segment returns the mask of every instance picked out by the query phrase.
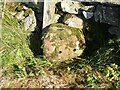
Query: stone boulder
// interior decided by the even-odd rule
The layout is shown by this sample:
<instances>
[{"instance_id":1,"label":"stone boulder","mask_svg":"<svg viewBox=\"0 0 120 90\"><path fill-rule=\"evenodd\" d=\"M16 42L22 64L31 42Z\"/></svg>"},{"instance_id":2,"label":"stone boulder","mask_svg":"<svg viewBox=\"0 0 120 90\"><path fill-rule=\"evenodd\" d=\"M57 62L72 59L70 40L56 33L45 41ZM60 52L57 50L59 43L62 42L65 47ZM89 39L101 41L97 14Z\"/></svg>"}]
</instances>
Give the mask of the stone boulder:
<instances>
[{"instance_id":1,"label":"stone boulder","mask_svg":"<svg viewBox=\"0 0 120 90\"><path fill-rule=\"evenodd\" d=\"M35 31L35 29L37 25L37 23L34 11L30 11L32 12L23 20L23 25L24 23L25 30L31 31Z\"/></svg>"},{"instance_id":2,"label":"stone boulder","mask_svg":"<svg viewBox=\"0 0 120 90\"><path fill-rule=\"evenodd\" d=\"M43 49L43 53L47 59L53 62L60 62L64 60L71 59L69 58L74 58L81 55L85 48L85 40L82 30L76 28L70 27L66 25L59 23L55 23L57 24L53 24L46 28L46 30L43 30L47 32L45 33L44 34L44 35L42 39L43 41L42 47Z\"/></svg>"},{"instance_id":3,"label":"stone boulder","mask_svg":"<svg viewBox=\"0 0 120 90\"><path fill-rule=\"evenodd\" d=\"M120 34L120 6L115 5L117 6L112 6L106 3L105 5L99 4L97 4L97 5L93 7L88 9L89 10L83 11L84 18L85 17L87 19L89 19L93 17L96 22L103 23L110 25L110 28L108 30L109 33L113 35L117 35L115 36L120 37L119 32Z\"/></svg>"},{"instance_id":4,"label":"stone boulder","mask_svg":"<svg viewBox=\"0 0 120 90\"><path fill-rule=\"evenodd\" d=\"M120 35L120 6L118 7L117 5L116 7L114 6L110 7L112 6L97 5L96 8L96 10L94 14L95 21L98 22L105 23L111 25L111 26L108 31L109 31L110 34L115 35L118 37L120 37L119 33Z\"/></svg>"},{"instance_id":5,"label":"stone boulder","mask_svg":"<svg viewBox=\"0 0 120 90\"><path fill-rule=\"evenodd\" d=\"M66 12L74 14L79 14L80 13L79 10L82 6L83 8L83 4L80 3L80 2L69 0L65 0L61 1L61 7L64 13L65 12Z\"/></svg>"},{"instance_id":6,"label":"stone boulder","mask_svg":"<svg viewBox=\"0 0 120 90\"><path fill-rule=\"evenodd\" d=\"M96 3L107 4L120 5L120 0L75 0L81 2L85 2Z\"/></svg>"},{"instance_id":7,"label":"stone boulder","mask_svg":"<svg viewBox=\"0 0 120 90\"><path fill-rule=\"evenodd\" d=\"M116 26L120 26L120 7L113 7L101 5L97 5L96 8L95 12L94 13L95 21L98 21L102 23L105 23Z\"/></svg>"},{"instance_id":8,"label":"stone boulder","mask_svg":"<svg viewBox=\"0 0 120 90\"><path fill-rule=\"evenodd\" d=\"M63 23L64 23L69 26L71 27L80 28L78 29L83 29L83 19L82 18L77 16L73 14L67 14L65 15L64 16Z\"/></svg>"},{"instance_id":9,"label":"stone boulder","mask_svg":"<svg viewBox=\"0 0 120 90\"><path fill-rule=\"evenodd\" d=\"M13 16L21 22L23 23L25 30L30 31L34 31L37 25L37 22L36 17L34 11L30 8L29 8L24 5L20 3L21 4L19 4L15 7L13 8L16 8L13 14Z\"/></svg>"},{"instance_id":10,"label":"stone boulder","mask_svg":"<svg viewBox=\"0 0 120 90\"><path fill-rule=\"evenodd\" d=\"M56 0L44 0L44 7L43 20L43 28L42 26L43 29L53 23L57 23L54 21L57 21L55 17L56 17L55 12L55 8Z\"/></svg>"}]
</instances>

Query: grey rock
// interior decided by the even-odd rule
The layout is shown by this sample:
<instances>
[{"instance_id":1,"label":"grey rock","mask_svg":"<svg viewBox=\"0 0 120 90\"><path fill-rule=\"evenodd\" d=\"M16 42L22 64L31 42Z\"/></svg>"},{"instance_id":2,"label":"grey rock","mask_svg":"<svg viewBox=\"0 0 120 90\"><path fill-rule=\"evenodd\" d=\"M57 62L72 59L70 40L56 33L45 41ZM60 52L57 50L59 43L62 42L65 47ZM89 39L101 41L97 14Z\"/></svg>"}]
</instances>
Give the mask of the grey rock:
<instances>
[{"instance_id":1,"label":"grey rock","mask_svg":"<svg viewBox=\"0 0 120 90\"><path fill-rule=\"evenodd\" d=\"M84 10L82 12L85 18L88 19L92 18L94 16L95 6L85 6L80 9Z\"/></svg>"},{"instance_id":2,"label":"grey rock","mask_svg":"<svg viewBox=\"0 0 120 90\"><path fill-rule=\"evenodd\" d=\"M71 14L73 15L69 14L66 14L64 17L63 23L64 23L69 26L71 27L80 28L78 29L83 29L83 19L79 17L76 17L78 16Z\"/></svg>"},{"instance_id":3,"label":"grey rock","mask_svg":"<svg viewBox=\"0 0 120 90\"><path fill-rule=\"evenodd\" d=\"M111 27L110 27L108 31L109 31L110 34L115 35L118 37L120 37L120 7L118 6L114 6L104 5L100 5L98 4L95 9L90 9L86 11L83 11L83 14L86 19L89 19L94 16L96 22L105 23L111 25L113 26Z\"/></svg>"},{"instance_id":4,"label":"grey rock","mask_svg":"<svg viewBox=\"0 0 120 90\"><path fill-rule=\"evenodd\" d=\"M42 22L43 20L43 12L44 2L41 1L40 3L38 0L31 0L28 2L23 2L27 7L31 8L36 12L36 16L38 20L38 21Z\"/></svg>"},{"instance_id":5,"label":"grey rock","mask_svg":"<svg viewBox=\"0 0 120 90\"><path fill-rule=\"evenodd\" d=\"M22 5L17 6L15 14L13 14L14 17L23 23L25 30L32 31L34 31L36 27L37 24L35 15L34 11L30 8L25 6L26 5L20 4Z\"/></svg>"},{"instance_id":6,"label":"grey rock","mask_svg":"<svg viewBox=\"0 0 120 90\"><path fill-rule=\"evenodd\" d=\"M115 4L116 5L120 5L120 0L95 0L95 2L106 3Z\"/></svg>"},{"instance_id":7,"label":"grey rock","mask_svg":"<svg viewBox=\"0 0 120 90\"><path fill-rule=\"evenodd\" d=\"M37 29L35 30L42 31L42 25L43 25L43 11L44 11L44 2L42 2L43 0L38 1L38 0L33 0L28 2L24 2L27 7L32 8L35 13L36 19L37 20ZM32 2L33 1L33 2Z\"/></svg>"},{"instance_id":8,"label":"grey rock","mask_svg":"<svg viewBox=\"0 0 120 90\"><path fill-rule=\"evenodd\" d=\"M96 10L94 14L95 20L95 21L99 22L98 21L102 23L107 23L107 24L120 27L120 7L114 7L99 5L97 5Z\"/></svg>"},{"instance_id":9,"label":"grey rock","mask_svg":"<svg viewBox=\"0 0 120 90\"><path fill-rule=\"evenodd\" d=\"M44 27L51 25L49 24L55 23L56 20L54 20L55 14L55 8L56 0L44 0L44 8L43 21L43 27L41 28L46 28Z\"/></svg>"},{"instance_id":10,"label":"grey rock","mask_svg":"<svg viewBox=\"0 0 120 90\"><path fill-rule=\"evenodd\" d=\"M93 12L84 11L82 12L85 18L88 19L92 18L94 14Z\"/></svg>"},{"instance_id":11,"label":"grey rock","mask_svg":"<svg viewBox=\"0 0 120 90\"><path fill-rule=\"evenodd\" d=\"M69 0L65 0L61 1L61 7L64 13L65 12L66 12L74 14L79 14L79 10L81 6L79 5L81 5L80 2Z\"/></svg>"},{"instance_id":12,"label":"grey rock","mask_svg":"<svg viewBox=\"0 0 120 90\"><path fill-rule=\"evenodd\" d=\"M30 16L28 16L23 20L22 21L24 25L25 29L26 30L30 31L34 31L36 27L37 23L36 22L36 18L33 10L29 15Z\"/></svg>"},{"instance_id":13,"label":"grey rock","mask_svg":"<svg viewBox=\"0 0 120 90\"><path fill-rule=\"evenodd\" d=\"M95 2L96 3L97 2L102 3L111 4L120 5L120 0L75 0L73 1L85 2Z\"/></svg>"},{"instance_id":14,"label":"grey rock","mask_svg":"<svg viewBox=\"0 0 120 90\"><path fill-rule=\"evenodd\" d=\"M55 14L54 17L54 23L57 23L59 19L61 16L59 14Z\"/></svg>"},{"instance_id":15,"label":"grey rock","mask_svg":"<svg viewBox=\"0 0 120 90\"><path fill-rule=\"evenodd\" d=\"M79 7L83 10L88 11L93 11L94 7L94 5L89 5L91 6L87 6Z\"/></svg>"}]
</instances>

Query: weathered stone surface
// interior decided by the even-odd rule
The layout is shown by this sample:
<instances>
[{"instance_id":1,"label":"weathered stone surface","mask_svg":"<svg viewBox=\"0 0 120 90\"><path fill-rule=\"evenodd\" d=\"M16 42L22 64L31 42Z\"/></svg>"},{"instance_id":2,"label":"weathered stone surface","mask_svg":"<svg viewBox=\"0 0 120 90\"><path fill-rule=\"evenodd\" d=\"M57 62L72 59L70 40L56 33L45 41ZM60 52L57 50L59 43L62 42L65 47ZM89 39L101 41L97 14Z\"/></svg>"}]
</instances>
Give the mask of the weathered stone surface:
<instances>
[{"instance_id":1,"label":"weathered stone surface","mask_svg":"<svg viewBox=\"0 0 120 90\"><path fill-rule=\"evenodd\" d=\"M84 10L82 12L85 18L88 19L92 18L94 16L95 6L84 6L84 7L80 9Z\"/></svg>"},{"instance_id":2,"label":"weathered stone surface","mask_svg":"<svg viewBox=\"0 0 120 90\"><path fill-rule=\"evenodd\" d=\"M76 0L74 1L85 2L97 2L102 3L111 4L120 5L120 0Z\"/></svg>"},{"instance_id":3,"label":"weathered stone surface","mask_svg":"<svg viewBox=\"0 0 120 90\"><path fill-rule=\"evenodd\" d=\"M94 13L92 12L87 11L83 11L83 14L86 19L89 19L93 17Z\"/></svg>"},{"instance_id":4,"label":"weathered stone surface","mask_svg":"<svg viewBox=\"0 0 120 90\"><path fill-rule=\"evenodd\" d=\"M14 5L10 8L14 8L14 10L12 10L12 15L17 19L23 23L25 30L32 31L34 31L37 24L36 21L36 19L34 11L30 8L29 8L24 5L20 3L18 3L15 7L14 3L10 3ZM10 4L9 2L8 4ZM15 2L15 4L16 4L16 3ZM10 6L9 5L9 7L10 7Z\"/></svg>"},{"instance_id":5,"label":"weathered stone surface","mask_svg":"<svg viewBox=\"0 0 120 90\"><path fill-rule=\"evenodd\" d=\"M44 2L40 1L42 2L38 2L38 0L34 0L27 2L23 2L23 5L24 3L27 7L31 8L35 11L37 19L38 19L38 21L42 22L43 20L43 14Z\"/></svg>"},{"instance_id":6,"label":"weathered stone surface","mask_svg":"<svg viewBox=\"0 0 120 90\"><path fill-rule=\"evenodd\" d=\"M69 26L71 27L80 28L78 29L83 29L83 19L79 17L75 16L77 15L70 14L66 14L64 17L63 23L64 23Z\"/></svg>"},{"instance_id":7,"label":"weathered stone surface","mask_svg":"<svg viewBox=\"0 0 120 90\"><path fill-rule=\"evenodd\" d=\"M43 21L43 28L46 28L44 27L51 25L49 24L55 23L56 20L54 20L55 18L54 19L55 15L55 8L56 0L49 0L51 1L47 0L44 0L44 8Z\"/></svg>"},{"instance_id":8,"label":"weathered stone surface","mask_svg":"<svg viewBox=\"0 0 120 90\"><path fill-rule=\"evenodd\" d=\"M50 61L57 62L62 61L67 59L76 57L82 54L83 51L85 47L85 41L84 36L82 30L75 28L73 28L63 24L57 23L58 24L53 24L49 26L46 30L47 30L47 32L44 36L43 39L43 43L42 48L43 46L43 52L47 59L52 60Z\"/></svg>"},{"instance_id":9,"label":"weathered stone surface","mask_svg":"<svg viewBox=\"0 0 120 90\"><path fill-rule=\"evenodd\" d=\"M106 23L111 25L118 26L119 28L120 24L120 7L112 7L100 5L97 5L94 15L95 19L95 21L100 21L98 22Z\"/></svg>"},{"instance_id":10,"label":"weathered stone surface","mask_svg":"<svg viewBox=\"0 0 120 90\"><path fill-rule=\"evenodd\" d=\"M83 14L86 19L89 19L93 17L94 16L96 22L105 23L111 25L111 26L108 30L110 34L115 35L118 37L120 37L120 6L115 6L105 5L101 5L99 4L95 7L91 8L88 10L87 11L83 11Z\"/></svg>"},{"instance_id":11,"label":"weathered stone surface","mask_svg":"<svg viewBox=\"0 0 120 90\"><path fill-rule=\"evenodd\" d=\"M35 13L36 18L37 22L37 29L35 30L42 32L43 22L43 16L44 6L44 2L41 1L40 3L38 0L32 0L31 2L31 0L28 2L23 2L23 5L24 3L27 7L32 8L32 9ZM32 3L32 1L33 1L33 2Z\"/></svg>"},{"instance_id":12,"label":"weathered stone surface","mask_svg":"<svg viewBox=\"0 0 120 90\"><path fill-rule=\"evenodd\" d=\"M37 23L36 22L36 18L33 10L22 22L23 22L25 29L26 30L30 31L34 31L36 27Z\"/></svg>"},{"instance_id":13,"label":"weathered stone surface","mask_svg":"<svg viewBox=\"0 0 120 90\"><path fill-rule=\"evenodd\" d=\"M61 7L64 13L65 12L66 12L74 14L79 14L79 10L81 6L82 8L82 4L79 2L74 1L70 0L64 0L62 1L61 2Z\"/></svg>"},{"instance_id":14,"label":"weathered stone surface","mask_svg":"<svg viewBox=\"0 0 120 90\"><path fill-rule=\"evenodd\" d=\"M54 23L57 23L59 19L61 16L58 14L54 14Z\"/></svg>"},{"instance_id":15,"label":"weathered stone surface","mask_svg":"<svg viewBox=\"0 0 120 90\"><path fill-rule=\"evenodd\" d=\"M111 25L111 26L108 30L110 34L115 35L118 37L120 37L119 33L120 35L120 6L111 6L107 5L109 6L103 5L98 4L95 9L91 9L86 11L82 11L85 13L83 13L86 19L89 19L94 16L96 22L105 23Z\"/></svg>"},{"instance_id":16,"label":"weathered stone surface","mask_svg":"<svg viewBox=\"0 0 120 90\"><path fill-rule=\"evenodd\" d=\"M94 9L94 5L88 5L90 6L86 6L80 7L81 9L86 11L90 11Z\"/></svg>"},{"instance_id":17,"label":"weathered stone surface","mask_svg":"<svg viewBox=\"0 0 120 90\"><path fill-rule=\"evenodd\" d=\"M96 0L96 2L104 3L108 3L118 5L120 5L120 0Z\"/></svg>"},{"instance_id":18,"label":"weathered stone surface","mask_svg":"<svg viewBox=\"0 0 120 90\"><path fill-rule=\"evenodd\" d=\"M120 37L120 7L116 6L118 7L109 6L99 5L97 5L94 15L95 21L108 24L111 25L112 25L108 30L109 33L113 35L116 35L119 39Z\"/></svg>"}]
</instances>

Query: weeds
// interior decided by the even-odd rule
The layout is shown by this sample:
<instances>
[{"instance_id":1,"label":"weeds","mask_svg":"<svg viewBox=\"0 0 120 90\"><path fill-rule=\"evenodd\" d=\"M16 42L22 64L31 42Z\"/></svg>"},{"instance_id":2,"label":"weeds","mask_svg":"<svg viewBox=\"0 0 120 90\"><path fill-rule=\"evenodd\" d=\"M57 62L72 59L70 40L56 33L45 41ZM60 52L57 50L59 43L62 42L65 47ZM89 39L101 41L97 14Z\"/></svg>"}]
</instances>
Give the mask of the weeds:
<instances>
[{"instance_id":1,"label":"weeds","mask_svg":"<svg viewBox=\"0 0 120 90\"><path fill-rule=\"evenodd\" d=\"M69 75L77 75L74 78L76 79L74 83L75 83L77 87L81 86L81 84L85 86L83 87L88 87L97 88L101 87L110 88L108 87L115 88L119 88L120 82L120 65L119 61L120 57L118 51L119 53L120 48L118 46L116 50L116 43L114 43L115 42L111 39L107 44L106 46L102 47L96 51L89 57L89 56L85 58L81 58L81 57L64 62L62 62L59 66L55 67L55 73L57 70L57 74L59 74L66 77L67 76L63 73L68 73L67 78L70 78ZM118 42L117 42L118 45L120 43ZM68 69L69 66L69 71ZM112 42L110 41L112 40ZM77 85L76 83L77 81Z\"/></svg>"},{"instance_id":2,"label":"weeds","mask_svg":"<svg viewBox=\"0 0 120 90\"><path fill-rule=\"evenodd\" d=\"M36 51L34 52L40 53L40 49L39 52L37 51L39 47L40 46L36 46L37 44L35 40L40 38L37 37L31 36L31 33L25 31L23 25L16 19L12 16L8 10L4 10L4 18L2 18L2 39L1 37L2 44L0 44L0 57L1 55L0 63L4 70L4 74L2 74L6 77L14 78L29 77L39 76L39 75L47 73L48 72L44 69L47 68L54 74L61 76L62 79L70 83L70 85L75 85L75 87L85 87L100 88L98 87L107 88L111 87L114 88L120 88L120 40L118 39L111 39L107 41L106 39L105 44L104 42L104 39L101 35L102 39L102 43L101 40L96 34L93 38L97 37L100 44L101 44L104 43L103 47L100 47L92 53L89 55L84 57L80 57L56 64L53 64L47 60L42 56L35 57L32 51L30 50ZM33 47L29 44L33 43ZM31 37L34 40L30 41ZM90 52L92 51L87 51Z\"/></svg>"},{"instance_id":3,"label":"weeds","mask_svg":"<svg viewBox=\"0 0 120 90\"><path fill-rule=\"evenodd\" d=\"M43 74L44 72L44 71L43 67L46 66L50 66L51 64L50 62L45 59L40 57L40 56L37 58L35 58L32 52L29 47L29 42L30 42L28 37L30 36L30 33L24 30L24 28L21 22L20 24L19 21L16 19L11 15L10 15L9 11L5 10L4 16L2 24L2 41L4 48L4 49L1 56L2 62L1 60L2 64L2 65L4 69L4 74L5 76L5 72L9 77L20 77L31 76L35 76L37 74Z\"/></svg>"}]
</instances>

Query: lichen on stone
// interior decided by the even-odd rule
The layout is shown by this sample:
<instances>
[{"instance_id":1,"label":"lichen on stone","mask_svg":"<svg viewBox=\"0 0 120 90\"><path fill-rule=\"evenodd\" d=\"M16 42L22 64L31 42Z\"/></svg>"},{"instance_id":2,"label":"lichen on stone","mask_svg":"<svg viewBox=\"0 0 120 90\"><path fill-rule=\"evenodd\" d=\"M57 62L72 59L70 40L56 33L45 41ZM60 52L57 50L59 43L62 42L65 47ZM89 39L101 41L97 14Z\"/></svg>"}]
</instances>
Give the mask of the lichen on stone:
<instances>
[{"instance_id":1,"label":"lichen on stone","mask_svg":"<svg viewBox=\"0 0 120 90\"><path fill-rule=\"evenodd\" d=\"M71 27L80 28L78 29L83 29L84 23L83 25L84 21L83 18L80 16L79 16L72 14L65 14L62 22L67 25Z\"/></svg>"},{"instance_id":2,"label":"lichen on stone","mask_svg":"<svg viewBox=\"0 0 120 90\"><path fill-rule=\"evenodd\" d=\"M33 10L30 8L29 8L25 10L24 15L26 17L30 15L28 14L31 14Z\"/></svg>"},{"instance_id":3,"label":"lichen on stone","mask_svg":"<svg viewBox=\"0 0 120 90\"><path fill-rule=\"evenodd\" d=\"M73 14L65 14L63 20L65 21L73 16L71 15Z\"/></svg>"},{"instance_id":4,"label":"lichen on stone","mask_svg":"<svg viewBox=\"0 0 120 90\"><path fill-rule=\"evenodd\" d=\"M54 62L57 62L70 59L70 58L74 58L82 54L83 51L85 47L85 41L84 36L82 30L81 30L77 28L70 27L66 25L59 23L53 23L55 24L51 24L47 29L47 33L44 35L43 40L43 46L42 44L43 49L43 53L49 61L50 60ZM82 44L82 46L79 45Z\"/></svg>"},{"instance_id":5,"label":"lichen on stone","mask_svg":"<svg viewBox=\"0 0 120 90\"><path fill-rule=\"evenodd\" d=\"M78 3L80 7L84 7L85 5L80 2Z\"/></svg>"}]
</instances>

